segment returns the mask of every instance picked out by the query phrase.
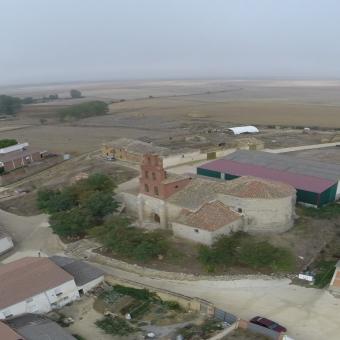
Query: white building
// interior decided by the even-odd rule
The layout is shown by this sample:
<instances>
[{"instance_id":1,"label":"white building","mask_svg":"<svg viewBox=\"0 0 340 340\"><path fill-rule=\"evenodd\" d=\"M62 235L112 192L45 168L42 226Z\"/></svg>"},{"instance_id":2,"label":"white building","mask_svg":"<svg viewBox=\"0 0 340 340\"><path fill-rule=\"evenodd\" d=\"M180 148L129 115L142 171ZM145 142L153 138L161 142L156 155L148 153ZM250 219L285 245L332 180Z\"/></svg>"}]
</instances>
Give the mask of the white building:
<instances>
[{"instance_id":1,"label":"white building","mask_svg":"<svg viewBox=\"0 0 340 340\"><path fill-rule=\"evenodd\" d=\"M101 270L83 261L67 257L59 256L54 256L50 257L51 262L52 261L68 273L73 276L78 290L79 294L82 295L86 293L104 281L104 272Z\"/></svg>"},{"instance_id":2,"label":"white building","mask_svg":"<svg viewBox=\"0 0 340 340\"><path fill-rule=\"evenodd\" d=\"M39 314L48 312L55 308L59 308L79 298L79 293L73 277L54 263L54 262L47 258L39 258L28 257L0 266L0 320L26 313L35 313Z\"/></svg>"},{"instance_id":3,"label":"white building","mask_svg":"<svg viewBox=\"0 0 340 340\"><path fill-rule=\"evenodd\" d=\"M11 238L11 237L4 233L3 234L0 230L0 255L1 255L12 249L14 247L13 242Z\"/></svg>"}]
</instances>

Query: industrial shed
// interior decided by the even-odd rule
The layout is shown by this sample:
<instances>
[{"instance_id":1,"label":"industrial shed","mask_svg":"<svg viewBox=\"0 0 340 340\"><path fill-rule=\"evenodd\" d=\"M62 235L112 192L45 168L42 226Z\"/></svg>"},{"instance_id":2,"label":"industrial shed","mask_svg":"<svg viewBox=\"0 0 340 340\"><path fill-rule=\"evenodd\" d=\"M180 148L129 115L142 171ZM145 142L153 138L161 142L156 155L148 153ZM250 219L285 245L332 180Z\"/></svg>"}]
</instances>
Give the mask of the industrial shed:
<instances>
[{"instance_id":1,"label":"industrial shed","mask_svg":"<svg viewBox=\"0 0 340 340\"><path fill-rule=\"evenodd\" d=\"M252 176L260 178L282 182L293 186L297 191L297 201L319 207L336 200L340 194L340 188L339 184L340 176L340 165L314 161L294 157L285 155L274 154L258 151L250 151L240 150L229 155L224 158L207 163L197 168L197 174L217 178L228 180L244 176Z\"/></svg>"}]
</instances>

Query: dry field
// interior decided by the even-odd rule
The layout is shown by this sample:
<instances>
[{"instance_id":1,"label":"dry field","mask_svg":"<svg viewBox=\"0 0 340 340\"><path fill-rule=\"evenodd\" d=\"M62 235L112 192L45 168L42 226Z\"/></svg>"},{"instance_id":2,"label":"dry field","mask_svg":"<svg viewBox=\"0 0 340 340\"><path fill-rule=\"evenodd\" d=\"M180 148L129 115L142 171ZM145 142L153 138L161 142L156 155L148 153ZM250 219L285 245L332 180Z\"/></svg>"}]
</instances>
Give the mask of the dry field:
<instances>
[{"instance_id":1,"label":"dry field","mask_svg":"<svg viewBox=\"0 0 340 340\"><path fill-rule=\"evenodd\" d=\"M29 141L35 147L43 146L49 150L75 153L82 153L97 149L102 142L120 137L128 137L135 138L147 136L153 139L160 139L178 135L186 135L193 125L228 127L239 124L251 124L263 126L278 125L293 127L300 126L334 128L340 128L340 81L234 81L212 80L188 80L176 81L136 81L47 85L0 88L0 92L20 96L41 96L57 92L62 99L51 103L27 106L13 121L0 121L0 138L16 138ZM71 88L79 88L87 99L109 100L114 101L123 99L126 101L110 104L110 115L85 119L68 125L59 123L55 117L55 110L63 106L72 104L78 101L66 99ZM17 130L10 130L18 125L22 127ZM314 138L316 144L321 138ZM301 139L295 136L292 141ZM42 125L41 118L45 120Z\"/></svg>"}]
</instances>

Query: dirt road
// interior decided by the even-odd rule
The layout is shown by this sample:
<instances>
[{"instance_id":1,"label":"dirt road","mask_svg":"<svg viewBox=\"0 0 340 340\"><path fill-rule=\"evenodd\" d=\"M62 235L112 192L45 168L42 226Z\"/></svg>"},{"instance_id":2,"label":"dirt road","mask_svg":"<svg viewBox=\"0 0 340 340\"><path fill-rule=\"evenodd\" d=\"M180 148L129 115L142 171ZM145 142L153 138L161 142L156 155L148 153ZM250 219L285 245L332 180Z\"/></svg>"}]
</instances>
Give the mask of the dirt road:
<instances>
[{"instance_id":1,"label":"dirt road","mask_svg":"<svg viewBox=\"0 0 340 340\"><path fill-rule=\"evenodd\" d=\"M202 298L212 302L217 306L233 313L244 319L248 319L256 315L266 316L279 322L288 328L288 334L296 340L335 340L339 339L340 329L339 317L340 309L340 299L336 299L326 291L310 288L304 288L292 285L288 279L248 279L228 281L185 281L167 280L144 277L106 266L98 265L108 273L123 279L127 279L190 296Z\"/></svg>"}]
</instances>

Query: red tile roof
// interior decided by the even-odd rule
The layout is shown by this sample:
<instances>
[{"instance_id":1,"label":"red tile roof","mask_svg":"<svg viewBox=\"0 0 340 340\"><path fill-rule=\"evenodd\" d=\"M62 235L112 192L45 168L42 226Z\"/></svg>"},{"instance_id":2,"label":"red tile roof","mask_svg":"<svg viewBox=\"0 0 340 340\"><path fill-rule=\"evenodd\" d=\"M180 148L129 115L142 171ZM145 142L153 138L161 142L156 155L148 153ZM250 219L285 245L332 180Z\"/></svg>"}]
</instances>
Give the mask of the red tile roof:
<instances>
[{"instance_id":1,"label":"red tile roof","mask_svg":"<svg viewBox=\"0 0 340 340\"><path fill-rule=\"evenodd\" d=\"M3 340L24 340L24 338L15 332L8 326L0 321L0 339Z\"/></svg>"},{"instance_id":2,"label":"red tile roof","mask_svg":"<svg viewBox=\"0 0 340 340\"><path fill-rule=\"evenodd\" d=\"M187 225L197 228L206 230L210 231L214 231L235 221L241 218L240 214L232 210L219 201L215 201L211 202L204 203L196 212L191 212L187 210L183 210L178 222Z\"/></svg>"},{"instance_id":3,"label":"red tile roof","mask_svg":"<svg viewBox=\"0 0 340 340\"><path fill-rule=\"evenodd\" d=\"M27 257L1 266L0 267L0 309L7 307L25 300L31 297L41 293L47 290L52 289L66 282L73 280L73 277L50 260L47 258L41 258Z\"/></svg>"},{"instance_id":4,"label":"red tile roof","mask_svg":"<svg viewBox=\"0 0 340 340\"><path fill-rule=\"evenodd\" d=\"M220 159L202 165L198 168L229 174L236 176L252 176L282 182L290 185L298 189L312 192L321 193L336 183L336 182L329 180L312 176L301 175L287 171L277 170L271 169L264 166L243 163L231 160L224 159Z\"/></svg>"}]
</instances>

